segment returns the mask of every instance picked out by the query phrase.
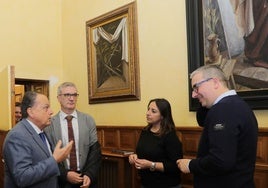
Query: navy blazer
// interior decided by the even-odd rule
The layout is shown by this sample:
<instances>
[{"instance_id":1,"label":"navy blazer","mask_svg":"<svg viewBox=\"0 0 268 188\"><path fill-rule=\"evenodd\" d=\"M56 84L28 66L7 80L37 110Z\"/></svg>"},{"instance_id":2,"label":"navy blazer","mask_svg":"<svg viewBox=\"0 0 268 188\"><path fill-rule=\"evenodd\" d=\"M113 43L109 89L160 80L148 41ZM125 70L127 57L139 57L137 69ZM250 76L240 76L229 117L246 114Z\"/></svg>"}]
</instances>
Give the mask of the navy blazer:
<instances>
[{"instance_id":1,"label":"navy blazer","mask_svg":"<svg viewBox=\"0 0 268 188\"><path fill-rule=\"evenodd\" d=\"M47 188L49 187L54 188L58 188L58 182L57 177L60 173L57 162L55 160L50 154L48 149L41 139L37 133L26 119L23 119L8 133L4 142L3 149L3 154L5 165L5 171L4 188L11 188L23 187L32 188Z\"/></svg>"}]
</instances>

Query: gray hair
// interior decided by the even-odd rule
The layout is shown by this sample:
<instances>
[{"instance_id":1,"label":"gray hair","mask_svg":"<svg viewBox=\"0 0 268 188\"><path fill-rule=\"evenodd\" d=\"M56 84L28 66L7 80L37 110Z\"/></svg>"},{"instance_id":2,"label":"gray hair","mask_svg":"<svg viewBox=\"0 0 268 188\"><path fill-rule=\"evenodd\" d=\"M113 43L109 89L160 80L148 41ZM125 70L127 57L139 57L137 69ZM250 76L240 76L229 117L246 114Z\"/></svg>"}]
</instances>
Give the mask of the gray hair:
<instances>
[{"instance_id":1,"label":"gray hair","mask_svg":"<svg viewBox=\"0 0 268 188\"><path fill-rule=\"evenodd\" d=\"M70 82L66 82L62 83L62 84L58 86L57 93L57 95L60 95L63 88L69 87L73 87L77 89L76 85L74 83Z\"/></svg>"},{"instance_id":2,"label":"gray hair","mask_svg":"<svg viewBox=\"0 0 268 188\"><path fill-rule=\"evenodd\" d=\"M198 74L196 73L200 73L202 74L204 79L211 78L217 78L221 81L226 85L227 85L227 80L225 74L219 66L215 65L204 65L206 66L202 66L197 69L190 74L190 79L192 79L194 75Z\"/></svg>"}]
</instances>

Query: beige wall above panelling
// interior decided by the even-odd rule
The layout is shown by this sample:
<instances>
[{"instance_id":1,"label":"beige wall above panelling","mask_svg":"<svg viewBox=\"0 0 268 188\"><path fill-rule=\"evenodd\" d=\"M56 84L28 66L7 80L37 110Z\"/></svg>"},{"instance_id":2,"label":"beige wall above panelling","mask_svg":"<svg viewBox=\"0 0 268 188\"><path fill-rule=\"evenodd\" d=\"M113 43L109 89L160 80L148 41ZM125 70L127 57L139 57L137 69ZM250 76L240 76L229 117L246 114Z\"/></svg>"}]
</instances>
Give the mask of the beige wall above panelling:
<instances>
[{"instance_id":1,"label":"beige wall above panelling","mask_svg":"<svg viewBox=\"0 0 268 188\"><path fill-rule=\"evenodd\" d=\"M56 87L63 81L72 81L76 83L80 94L78 104L79 109L92 115L98 125L126 125L133 126L146 124L145 115L148 101L153 98L163 97L169 100L171 104L175 122L177 126L196 126L195 113L188 111L188 75L187 42L185 0L137 0L138 27L141 101L94 104L88 105L88 96L87 60L86 37L86 21L134 1L130 0L81 0L77 1L71 0L48 0L44 1L28 0L1 0L0 13L0 22L1 26L0 35L1 46L0 69L10 64L15 66L16 78L25 78L50 80L50 96L52 107L55 113L60 109L56 97ZM267 110L257 110L256 113L260 126L267 126L268 119Z\"/></svg>"},{"instance_id":2,"label":"beige wall above panelling","mask_svg":"<svg viewBox=\"0 0 268 188\"><path fill-rule=\"evenodd\" d=\"M37 0L0 0L0 23L1 27L0 32L1 49L0 62L0 69L8 65L15 65L15 78L25 78L45 80L51 80L51 98L55 99L51 101L53 108L57 107L55 91L55 82L61 79L63 71L62 66L62 54L61 47L62 49L61 13L61 0L47 0L43 1Z\"/></svg>"}]
</instances>

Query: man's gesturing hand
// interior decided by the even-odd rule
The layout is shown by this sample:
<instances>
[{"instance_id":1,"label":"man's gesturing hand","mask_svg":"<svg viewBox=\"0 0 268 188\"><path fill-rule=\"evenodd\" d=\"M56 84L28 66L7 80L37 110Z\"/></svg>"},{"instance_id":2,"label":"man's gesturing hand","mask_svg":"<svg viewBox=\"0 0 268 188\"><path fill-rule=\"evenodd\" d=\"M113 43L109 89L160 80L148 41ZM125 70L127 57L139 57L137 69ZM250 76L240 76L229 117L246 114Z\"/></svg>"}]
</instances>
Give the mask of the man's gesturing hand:
<instances>
[{"instance_id":1,"label":"man's gesturing hand","mask_svg":"<svg viewBox=\"0 0 268 188\"><path fill-rule=\"evenodd\" d=\"M71 149L73 145L73 141L70 141L65 147L61 148L62 144L62 142L60 139L57 144L53 153L53 155L54 159L58 162L57 163L61 162L67 158L70 153Z\"/></svg>"}]
</instances>

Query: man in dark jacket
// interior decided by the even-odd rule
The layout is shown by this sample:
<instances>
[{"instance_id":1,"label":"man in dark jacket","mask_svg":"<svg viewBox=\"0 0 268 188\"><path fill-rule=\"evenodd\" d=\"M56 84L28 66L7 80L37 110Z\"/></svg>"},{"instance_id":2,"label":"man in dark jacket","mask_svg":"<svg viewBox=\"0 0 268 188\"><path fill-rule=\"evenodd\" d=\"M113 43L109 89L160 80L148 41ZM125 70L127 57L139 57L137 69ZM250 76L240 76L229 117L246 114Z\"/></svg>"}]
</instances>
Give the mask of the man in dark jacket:
<instances>
[{"instance_id":1,"label":"man in dark jacket","mask_svg":"<svg viewBox=\"0 0 268 188\"><path fill-rule=\"evenodd\" d=\"M234 90L229 90L227 86L226 79L221 69L214 65L208 65L199 68L191 74L192 89L193 87L192 97L198 99L202 106L197 113L198 121L204 128L201 136L197 155L197 159L183 159L177 160L178 167L185 173L193 173L194 179L194 188L254 188L254 172L256 157L258 125L255 115L247 104L238 96Z\"/></svg>"}]
</instances>

